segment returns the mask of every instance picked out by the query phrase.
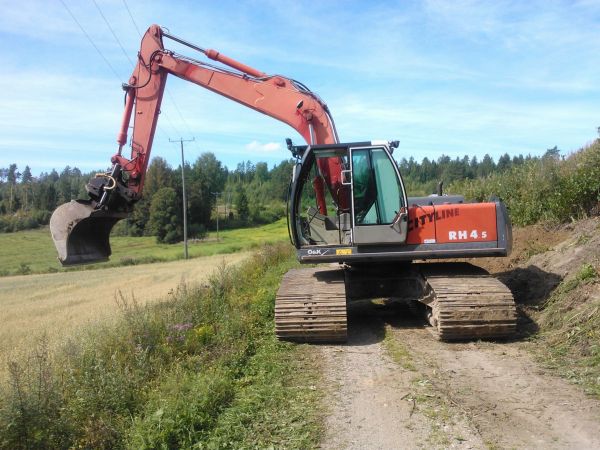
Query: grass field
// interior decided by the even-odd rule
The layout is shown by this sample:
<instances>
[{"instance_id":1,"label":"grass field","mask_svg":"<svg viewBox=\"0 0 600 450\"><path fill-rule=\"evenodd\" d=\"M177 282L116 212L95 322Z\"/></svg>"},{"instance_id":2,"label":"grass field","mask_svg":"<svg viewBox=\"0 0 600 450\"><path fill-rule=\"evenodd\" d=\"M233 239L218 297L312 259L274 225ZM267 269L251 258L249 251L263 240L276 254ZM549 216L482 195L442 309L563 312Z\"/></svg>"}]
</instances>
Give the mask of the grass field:
<instances>
[{"instance_id":1,"label":"grass field","mask_svg":"<svg viewBox=\"0 0 600 450\"><path fill-rule=\"evenodd\" d=\"M259 248L238 265L217 271L203 286L181 289L162 301L143 306L129 305L110 321L100 320L73 334L66 345L50 349L42 343L25 349L23 357L11 359L4 381L0 377L0 448L20 449L43 448L275 448L298 449L315 448L320 440L322 422L319 392L312 387L320 380L311 356L302 347L276 341L274 333L273 316L274 297L282 276L290 268L298 265L288 244ZM59 298L88 281L82 275L98 278L87 295L109 297L104 279L129 290L134 276L147 290L140 297L159 294L154 285L173 266L176 278L182 268L204 261L214 269L220 257L83 272L10 277L1 280L31 283L39 279L36 292L56 293ZM48 319L47 325L55 329L66 328L63 313L53 317L53 311L41 309L40 313ZM49 280L68 280L65 290L47 287ZM35 320L35 312L17 309L14 319L20 316ZM21 325L25 332L33 333L29 320ZM110 308L108 300L104 308L93 308L101 315ZM11 292L21 288L15 285L6 289ZM13 300L18 303L20 295L12 293Z\"/></svg>"},{"instance_id":2,"label":"grass field","mask_svg":"<svg viewBox=\"0 0 600 450\"><path fill-rule=\"evenodd\" d=\"M11 233L0 234L0 276L63 271L57 259L57 255L48 228ZM217 242L216 233L212 233L203 241L189 242L189 254L192 258L247 250L264 244L284 241L288 239L285 219L275 223L259 227L221 231ZM173 261L183 258L183 243L169 245L165 244L157 244L154 237L126 237L116 236L111 238L112 255L109 262L85 266L85 270L160 261ZM79 268L71 268L70 270L82 270Z\"/></svg>"},{"instance_id":3,"label":"grass field","mask_svg":"<svg viewBox=\"0 0 600 450\"><path fill-rule=\"evenodd\" d=\"M106 322L120 310L116 300L121 294L130 303L134 297L138 303L143 304L166 298L183 282L193 285L205 281L214 270L224 264L238 263L248 256L249 252L239 252L234 254L216 255L188 260L114 268L85 272L72 272L3 277L0 281L0 360L11 356L11 352L30 349L35 341L45 334L51 346L80 328L88 326L92 322Z\"/></svg>"}]
</instances>

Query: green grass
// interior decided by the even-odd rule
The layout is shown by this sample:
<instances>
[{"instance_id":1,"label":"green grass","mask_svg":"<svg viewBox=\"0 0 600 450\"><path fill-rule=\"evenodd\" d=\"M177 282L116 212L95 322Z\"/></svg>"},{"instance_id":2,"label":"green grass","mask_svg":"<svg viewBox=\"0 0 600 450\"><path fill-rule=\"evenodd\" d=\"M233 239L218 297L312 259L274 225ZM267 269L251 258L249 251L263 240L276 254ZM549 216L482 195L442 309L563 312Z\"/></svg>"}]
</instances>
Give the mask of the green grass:
<instances>
[{"instance_id":1,"label":"green grass","mask_svg":"<svg viewBox=\"0 0 600 450\"><path fill-rule=\"evenodd\" d=\"M562 281L549 298L539 315L540 334L535 337L536 345L534 350L538 359L545 365L575 384L582 386L586 392L600 398L600 299L597 295L600 279L597 269L587 262L581 266L578 272Z\"/></svg>"},{"instance_id":2,"label":"green grass","mask_svg":"<svg viewBox=\"0 0 600 450\"><path fill-rule=\"evenodd\" d=\"M406 345L395 338L391 329L386 326L385 331L385 336L383 341L383 345L387 352L395 363L407 370L414 371L416 370L412 357Z\"/></svg>"},{"instance_id":3,"label":"green grass","mask_svg":"<svg viewBox=\"0 0 600 450\"><path fill-rule=\"evenodd\" d=\"M0 260L0 276L35 273L44 273L65 270L61 268L48 228L0 234L0 246L3 256ZM219 231L219 241L216 241L216 233L211 232L206 240L195 242L189 241L189 257L209 256L216 254L232 253L259 247L264 244L282 242L288 239L285 219L275 223L253 228L248 228ZM110 239L113 253L109 262L85 266L84 269L91 269L143 263L171 261L183 258L183 244L157 244L154 237L129 237L115 236ZM81 267L68 269L81 271Z\"/></svg>"},{"instance_id":4,"label":"green grass","mask_svg":"<svg viewBox=\"0 0 600 450\"><path fill-rule=\"evenodd\" d=\"M273 332L274 296L283 274L296 263L287 244L262 249L247 263L237 268L223 268L211 279L208 287L195 289L183 286L169 300L150 306L122 303L123 317L118 323L98 326L77 337L54 354L50 354L43 341L32 353L29 359L10 362L10 383L0 386L0 448L282 448L316 448L322 432L318 391L310 388L319 382L316 365L303 347L277 342Z\"/></svg>"}]
</instances>

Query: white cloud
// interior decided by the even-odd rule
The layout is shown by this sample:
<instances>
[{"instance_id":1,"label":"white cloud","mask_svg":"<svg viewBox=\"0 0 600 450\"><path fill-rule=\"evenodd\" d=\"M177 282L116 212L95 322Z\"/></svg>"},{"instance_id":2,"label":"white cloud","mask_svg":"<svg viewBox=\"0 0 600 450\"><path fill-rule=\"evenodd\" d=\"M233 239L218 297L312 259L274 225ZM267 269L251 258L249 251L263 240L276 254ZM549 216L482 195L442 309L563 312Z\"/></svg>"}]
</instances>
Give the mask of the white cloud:
<instances>
[{"instance_id":1,"label":"white cloud","mask_svg":"<svg viewBox=\"0 0 600 450\"><path fill-rule=\"evenodd\" d=\"M153 21L167 27L176 35L204 47L211 47L268 73L282 73L306 83L328 102L343 140L402 139L402 146L417 157L452 151L459 153L542 151L557 144L564 151L584 144L595 132L600 111L600 65L596 63L600 37L596 32L600 10L599 1L556 2L500 0L496 2L427 0L422 2L319 2L308 8L293 0L236 3L236 10L202 1L202 8L190 8L188 4L161 0L129 0L129 8L142 31ZM92 2L64 1L117 73L116 78L60 2L0 0L0 43L6 63L0 77L0 85L6 87L0 100L0 158L10 162L18 156L32 167L68 161L70 165L103 164L116 147L115 134L121 119L123 98L117 78L125 82L132 69ZM169 138L197 138L189 147L189 157L210 150L232 167L242 158L275 162L289 156L282 139L288 136L302 143L302 139L291 127L175 77L170 77L152 155L165 156L174 165L179 164L178 146L169 143ZM121 0L103 0L98 2L130 58L135 56L140 39ZM377 24L366 28L330 27L330 23L358 23ZM174 42L164 42L168 48L180 49ZM182 53L193 56L191 49L181 49Z\"/></svg>"},{"instance_id":2,"label":"white cloud","mask_svg":"<svg viewBox=\"0 0 600 450\"><path fill-rule=\"evenodd\" d=\"M253 141L245 146L245 149L250 152L269 153L275 152L281 150L282 146L278 143L274 142L271 142L263 144L257 141Z\"/></svg>"},{"instance_id":3,"label":"white cloud","mask_svg":"<svg viewBox=\"0 0 600 450\"><path fill-rule=\"evenodd\" d=\"M398 154L405 156L405 151L416 158L444 153L456 156L489 153L495 157L506 152L510 154L531 153L538 154L555 145L565 151L576 150L595 136L596 122L600 109L584 100L573 99L569 101L553 100L530 102L526 100L495 98L459 92L455 94L425 94L401 100L392 97L363 99L356 96L348 96L338 100L332 109L337 120L338 129L344 141L379 139L400 139L401 147ZM356 126L358 117L360 126Z\"/></svg>"}]
</instances>

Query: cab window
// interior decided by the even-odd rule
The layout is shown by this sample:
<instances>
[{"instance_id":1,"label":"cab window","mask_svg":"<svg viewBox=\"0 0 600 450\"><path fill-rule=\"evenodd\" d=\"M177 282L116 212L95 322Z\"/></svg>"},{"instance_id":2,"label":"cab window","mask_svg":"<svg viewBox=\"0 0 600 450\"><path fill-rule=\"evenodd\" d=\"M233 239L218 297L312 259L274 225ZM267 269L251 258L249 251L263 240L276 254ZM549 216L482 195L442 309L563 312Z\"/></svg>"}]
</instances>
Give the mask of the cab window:
<instances>
[{"instance_id":1,"label":"cab window","mask_svg":"<svg viewBox=\"0 0 600 450\"><path fill-rule=\"evenodd\" d=\"M374 225L391 224L400 208L404 206L400 183L393 162L382 148L372 149L353 149L352 154L354 217L355 225Z\"/></svg>"}]
</instances>

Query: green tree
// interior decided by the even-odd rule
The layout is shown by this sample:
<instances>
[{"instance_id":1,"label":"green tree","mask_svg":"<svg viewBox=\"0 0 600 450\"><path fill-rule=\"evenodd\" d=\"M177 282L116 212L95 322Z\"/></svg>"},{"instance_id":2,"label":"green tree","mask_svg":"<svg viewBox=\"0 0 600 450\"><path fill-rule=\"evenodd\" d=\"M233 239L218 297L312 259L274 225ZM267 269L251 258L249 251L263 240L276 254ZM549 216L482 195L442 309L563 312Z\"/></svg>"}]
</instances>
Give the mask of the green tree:
<instances>
[{"instance_id":1,"label":"green tree","mask_svg":"<svg viewBox=\"0 0 600 450\"><path fill-rule=\"evenodd\" d=\"M147 226L151 233L155 235L158 243L175 243L182 239L182 223L177 200L177 195L174 189L170 187L163 187L154 194L150 207L150 214Z\"/></svg>"},{"instance_id":2,"label":"green tree","mask_svg":"<svg viewBox=\"0 0 600 450\"><path fill-rule=\"evenodd\" d=\"M552 159L556 160L560 159L560 151L556 145L552 148L547 149L543 157L545 159Z\"/></svg>"},{"instance_id":3,"label":"green tree","mask_svg":"<svg viewBox=\"0 0 600 450\"><path fill-rule=\"evenodd\" d=\"M255 167L255 178L259 183L263 183L267 181L269 177L269 175L268 166L266 162L258 162Z\"/></svg>"},{"instance_id":4,"label":"green tree","mask_svg":"<svg viewBox=\"0 0 600 450\"><path fill-rule=\"evenodd\" d=\"M161 157L154 157L148 167L144 184L144 195L150 198L160 189L164 187L173 187L173 181L174 175L173 170L165 159Z\"/></svg>"},{"instance_id":5,"label":"green tree","mask_svg":"<svg viewBox=\"0 0 600 450\"><path fill-rule=\"evenodd\" d=\"M215 203L215 196L211 193L218 192L222 192L228 175L227 169L223 167L221 162L217 159L213 153L208 152L202 154L193 164L190 171L189 186L187 190L189 218L191 223L198 224L208 227L210 223L211 213L213 207Z\"/></svg>"},{"instance_id":6,"label":"green tree","mask_svg":"<svg viewBox=\"0 0 600 450\"><path fill-rule=\"evenodd\" d=\"M164 158L158 157L154 157L151 161L148 167L144 183L144 189L142 199L137 203L131 216L128 220L130 234L138 236L144 234L150 235L154 234L148 225L150 213L150 209L153 197L161 188L168 187L174 187L173 182L174 177L173 170Z\"/></svg>"},{"instance_id":7,"label":"green tree","mask_svg":"<svg viewBox=\"0 0 600 450\"><path fill-rule=\"evenodd\" d=\"M23 202L24 209L29 209L31 186L33 179L30 168L27 164L24 170L21 177L22 192L23 198Z\"/></svg>"},{"instance_id":8,"label":"green tree","mask_svg":"<svg viewBox=\"0 0 600 450\"><path fill-rule=\"evenodd\" d=\"M483 159L479 166L478 171L478 173L477 173L479 177L485 177L491 174L495 169L495 164L493 160L489 154L485 154Z\"/></svg>"},{"instance_id":9,"label":"green tree","mask_svg":"<svg viewBox=\"0 0 600 450\"><path fill-rule=\"evenodd\" d=\"M58 194L55 188L53 183L46 181L34 184L33 191L33 202L34 208L42 210L51 211L55 209L58 203Z\"/></svg>"},{"instance_id":10,"label":"green tree","mask_svg":"<svg viewBox=\"0 0 600 450\"><path fill-rule=\"evenodd\" d=\"M24 170L21 176L21 183L26 184L31 183L33 179L30 167L27 165Z\"/></svg>"},{"instance_id":11,"label":"green tree","mask_svg":"<svg viewBox=\"0 0 600 450\"><path fill-rule=\"evenodd\" d=\"M227 179L227 169L223 167L221 162L216 158L214 154L210 152L205 152L196 161L192 167L194 175L201 181L204 186L208 188L210 192L221 192Z\"/></svg>"},{"instance_id":12,"label":"green tree","mask_svg":"<svg viewBox=\"0 0 600 450\"><path fill-rule=\"evenodd\" d=\"M7 180L10 186L10 192L8 210L9 212L13 212L18 209L18 205L15 204L15 196L14 196L16 184L21 175L17 170L17 165L13 163L14 164L10 164L8 171Z\"/></svg>"},{"instance_id":13,"label":"green tree","mask_svg":"<svg viewBox=\"0 0 600 450\"><path fill-rule=\"evenodd\" d=\"M497 168L500 171L504 171L509 169L511 165L511 160L510 156L506 153L500 157L498 161Z\"/></svg>"},{"instance_id":14,"label":"green tree","mask_svg":"<svg viewBox=\"0 0 600 450\"><path fill-rule=\"evenodd\" d=\"M293 160L285 160L271 170L269 183L270 185L270 193L273 199L281 200L285 200L287 196L290 181L293 168L295 164Z\"/></svg>"},{"instance_id":15,"label":"green tree","mask_svg":"<svg viewBox=\"0 0 600 450\"><path fill-rule=\"evenodd\" d=\"M237 191L236 203L238 215L243 222L247 222L250 214L249 206L245 188L240 184Z\"/></svg>"}]
</instances>

